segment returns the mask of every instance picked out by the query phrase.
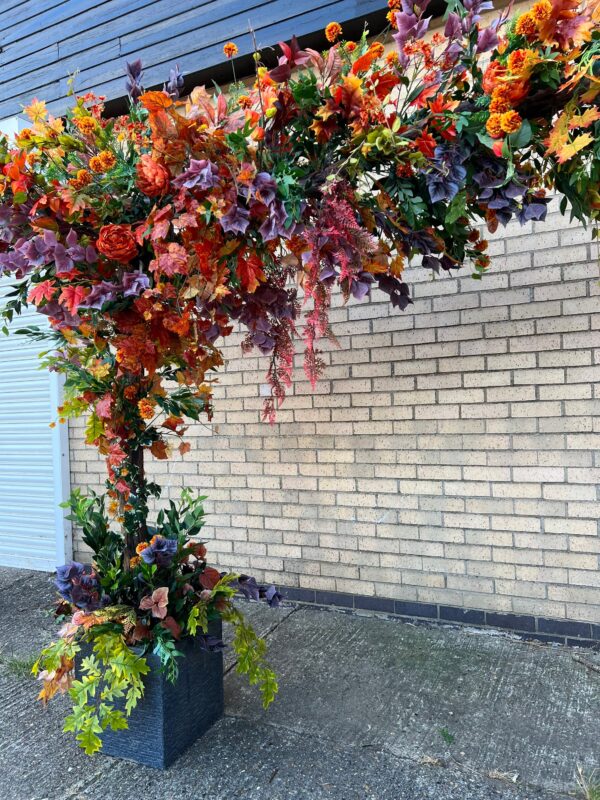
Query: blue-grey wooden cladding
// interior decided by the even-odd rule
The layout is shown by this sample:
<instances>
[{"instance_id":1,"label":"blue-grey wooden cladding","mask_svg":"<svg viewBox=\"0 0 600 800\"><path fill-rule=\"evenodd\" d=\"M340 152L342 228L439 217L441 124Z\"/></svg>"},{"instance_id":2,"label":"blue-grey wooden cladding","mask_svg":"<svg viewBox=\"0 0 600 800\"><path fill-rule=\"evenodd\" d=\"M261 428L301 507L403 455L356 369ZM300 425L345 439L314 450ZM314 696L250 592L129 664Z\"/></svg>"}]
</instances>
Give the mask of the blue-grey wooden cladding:
<instances>
[{"instance_id":1,"label":"blue-grey wooden cladding","mask_svg":"<svg viewBox=\"0 0 600 800\"><path fill-rule=\"evenodd\" d=\"M248 72L253 46L249 28L254 30L258 46L269 56L268 48L295 33L306 43L323 45L322 29L332 19L346 24L344 33L356 35L364 18L381 25L386 9L386 0L270 0L183 0L57 0L0 0L0 119L15 115L35 96L45 100L54 113L61 113L67 105L68 79L76 71L75 88L77 93L93 90L113 101L124 95L124 62L141 56L145 67L144 84L147 88L161 84L168 76L169 68L177 62L188 77L186 90L198 82L222 81L231 79L231 65L226 63L221 49L228 40L235 41L240 50L239 71Z\"/></svg>"}]
</instances>

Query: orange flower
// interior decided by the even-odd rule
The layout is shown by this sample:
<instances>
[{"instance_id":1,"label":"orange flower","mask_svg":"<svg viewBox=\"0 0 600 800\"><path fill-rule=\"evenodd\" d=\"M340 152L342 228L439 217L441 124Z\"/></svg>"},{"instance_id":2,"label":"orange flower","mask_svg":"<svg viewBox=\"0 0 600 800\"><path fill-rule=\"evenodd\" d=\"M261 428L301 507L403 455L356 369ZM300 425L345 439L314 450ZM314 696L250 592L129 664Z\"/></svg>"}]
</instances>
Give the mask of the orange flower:
<instances>
[{"instance_id":1,"label":"orange flower","mask_svg":"<svg viewBox=\"0 0 600 800\"><path fill-rule=\"evenodd\" d=\"M169 173L165 166L155 160L148 154L143 154L136 166L137 179L136 184L140 191L149 197L155 197L165 194L169 186L169 182L170 178Z\"/></svg>"},{"instance_id":2,"label":"orange flower","mask_svg":"<svg viewBox=\"0 0 600 800\"><path fill-rule=\"evenodd\" d=\"M74 123L80 132L85 136L89 136L95 132L97 128L97 123L93 117L82 117L74 119Z\"/></svg>"},{"instance_id":3,"label":"orange flower","mask_svg":"<svg viewBox=\"0 0 600 800\"><path fill-rule=\"evenodd\" d=\"M379 58L383 56L385 49L383 44L379 42L374 42L369 49L375 58Z\"/></svg>"},{"instance_id":4,"label":"orange flower","mask_svg":"<svg viewBox=\"0 0 600 800\"><path fill-rule=\"evenodd\" d=\"M150 543L144 541L137 544L136 549L136 553L139 555L146 549L150 546Z\"/></svg>"},{"instance_id":5,"label":"orange flower","mask_svg":"<svg viewBox=\"0 0 600 800\"><path fill-rule=\"evenodd\" d=\"M351 53L355 51L357 47L357 46L356 42L352 41L347 41L344 46L347 52Z\"/></svg>"},{"instance_id":6,"label":"orange flower","mask_svg":"<svg viewBox=\"0 0 600 800\"><path fill-rule=\"evenodd\" d=\"M486 129L489 134L492 138L501 138L504 132L501 125L502 115L497 113L491 113L486 124Z\"/></svg>"},{"instance_id":7,"label":"orange flower","mask_svg":"<svg viewBox=\"0 0 600 800\"><path fill-rule=\"evenodd\" d=\"M553 8L552 3L548 0L540 0L533 5L530 13L532 14L536 21L540 22L549 20L552 14Z\"/></svg>"},{"instance_id":8,"label":"orange flower","mask_svg":"<svg viewBox=\"0 0 600 800\"><path fill-rule=\"evenodd\" d=\"M526 12L519 17L516 22L515 31L517 35L521 35L527 38L532 38L536 36L538 32L536 20L535 16L530 12Z\"/></svg>"},{"instance_id":9,"label":"orange flower","mask_svg":"<svg viewBox=\"0 0 600 800\"><path fill-rule=\"evenodd\" d=\"M81 169L76 173L76 177L69 181L70 185L77 191L83 188L89 184L92 180L92 176L86 169Z\"/></svg>"},{"instance_id":10,"label":"orange flower","mask_svg":"<svg viewBox=\"0 0 600 800\"><path fill-rule=\"evenodd\" d=\"M392 28L397 28L396 15L396 10L391 10L386 14L386 18Z\"/></svg>"},{"instance_id":11,"label":"orange flower","mask_svg":"<svg viewBox=\"0 0 600 800\"><path fill-rule=\"evenodd\" d=\"M123 393L125 398L128 400L134 400L137 395L137 387L133 385L130 385L125 388Z\"/></svg>"},{"instance_id":12,"label":"orange flower","mask_svg":"<svg viewBox=\"0 0 600 800\"><path fill-rule=\"evenodd\" d=\"M103 226L100 230L99 235L96 245L99 252L103 255L113 260L123 263L129 263L138 253L136 241L129 225L119 224L110 224Z\"/></svg>"},{"instance_id":13,"label":"orange flower","mask_svg":"<svg viewBox=\"0 0 600 800\"><path fill-rule=\"evenodd\" d=\"M397 52L398 51L390 51L386 56L386 61L389 67L390 66L395 66L399 61L399 56Z\"/></svg>"},{"instance_id":14,"label":"orange flower","mask_svg":"<svg viewBox=\"0 0 600 800\"><path fill-rule=\"evenodd\" d=\"M401 8L401 0L388 0L388 5L389 9L394 10L400 10Z\"/></svg>"},{"instance_id":15,"label":"orange flower","mask_svg":"<svg viewBox=\"0 0 600 800\"><path fill-rule=\"evenodd\" d=\"M522 119L517 111L512 110L506 112L501 115L500 125L503 132L510 134L516 132L521 127Z\"/></svg>"},{"instance_id":16,"label":"orange flower","mask_svg":"<svg viewBox=\"0 0 600 800\"><path fill-rule=\"evenodd\" d=\"M104 150L106 151L101 151L98 155L98 159L99 159L105 171L112 169L115 165L117 161L116 156L112 152Z\"/></svg>"},{"instance_id":17,"label":"orange flower","mask_svg":"<svg viewBox=\"0 0 600 800\"><path fill-rule=\"evenodd\" d=\"M238 103L240 107L244 109L248 109L252 107L252 102L251 98L247 95L241 95L238 99Z\"/></svg>"},{"instance_id":18,"label":"orange flower","mask_svg":"<svg viewBox=\"0 0 600 800\"><path fill-rule=\"evenodd\" d=\"M524 73L530 71L533 61L535 57L533 52L528 49L517 49L508 56L507 65L511 73L520 76Z\"/></svg>"},{"instance_id":19,"label":"orange flower","mask_svg":"<svg viewBox=\"0 0 600 800\"><path fill-rule=\"evenodd\" d=\"M483 78L482 86L485 93L491 95L494 90L496 89L500 82L506 75L506 67L496 61L492 61L486 69Z\"/></svg>"},{"instance_id":20,"label":"orange flower","mask_svg":"<svg viewBox=\"0 0 600 800\"><path fill-rule=\"evenodd\" d=\"M223 52L225 56L229 59L233 58L238 52L238 48L236 44L232 42L227 42L223 48Z\"/></svg>"},{"instance_id":21,"label":"orange flower","mask_svg":"<svg viewBox=\"0 0 600 800\"><path fill-rule=\"evenodd\" d=\"M325 29L325 37L330 43L334 43L342 34L342 29L341 25L337 22L330 22Z\"/></svg>"},{"instance_id":22,"label":"orange flower","mask_svg":"<svg viewBox=\"0 0 600 800\"><path fill-rule=\"evenodd\" d=\"M155 413L154 404L146 398L142 398L137 404L139 413L143 420L149 420L153 418Z\"/></svg>"},{"instance_id":23,"label":"orange flower","mask_svg":"<svg viewBox=\"0 0 600 800\"><path fill-rule=\"evenodd\" d=\"M489 109L491 113L504 113L510 110L510 104L506 95L506 92L500 88L493 91Z\"/></svg>"},{"instance_id":24,"label":"orange flower","mask_svg":"<svg viewBox=\"0 0 600 800\"><path fill-rule=\"evenodd\" d=\"M141 560L140 556L134 556L130 558L129 563L130 568L134 568L138 566Z\"/></svg>"},{"instance_id":25,"label":"orange flower","mask_svg":"<svg viewBox=\"0 0 600 800\"><path fill-rule=\"evenodd\" d=\"M99 156L93 156L89 162L89 166L92 171L98 173L103 173L105 170Z\"/></svg>"}]
</instances>

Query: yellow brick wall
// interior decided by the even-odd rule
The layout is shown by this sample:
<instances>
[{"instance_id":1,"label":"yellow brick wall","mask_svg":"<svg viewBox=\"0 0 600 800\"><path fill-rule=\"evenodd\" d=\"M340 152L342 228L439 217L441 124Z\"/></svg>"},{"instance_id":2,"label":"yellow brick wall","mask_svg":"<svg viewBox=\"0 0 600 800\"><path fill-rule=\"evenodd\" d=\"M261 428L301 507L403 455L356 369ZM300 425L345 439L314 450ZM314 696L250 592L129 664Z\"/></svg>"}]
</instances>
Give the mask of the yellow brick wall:
<instances>
[{"instance_id":1,"label":"yellow brick wall","mask_svg":"<svg viewBox=\"0 0 600 800\"><path fill-rule=\"evenodd\" d=\"M209 495L206 536L214 563L286 585L600 622L600 588L597 484L600 477L600 313L598 253L588 231L567 224L554 207L546 222L522 228L515 222L492 238L493 270L479 283L465 269L456 276L436 276L416 266L406 272L416 302L405 313L393 311L381 297L343 307L338 296L331 316L340 349L324 344L327 373L313 394L298 360L294 387L274 427L260 421L267 358L240 355L241 334L232 335L224 348L228 363L216 395L215 422L190 427L191 454L168 463L154 463L149 469L166 487L166 496L176 497L182 486L196 487ZM104 479L104 465L82 441L82 422L71 427L71 462L73 486L100 486Z\"/></svg>"}]
</instances>

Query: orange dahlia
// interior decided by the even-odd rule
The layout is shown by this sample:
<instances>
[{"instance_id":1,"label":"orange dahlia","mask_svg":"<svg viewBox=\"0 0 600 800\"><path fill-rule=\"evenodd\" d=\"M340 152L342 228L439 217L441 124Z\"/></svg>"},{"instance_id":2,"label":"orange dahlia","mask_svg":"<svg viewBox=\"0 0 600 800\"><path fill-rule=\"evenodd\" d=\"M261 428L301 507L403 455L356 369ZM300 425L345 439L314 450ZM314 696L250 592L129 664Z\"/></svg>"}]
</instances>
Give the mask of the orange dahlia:
<instances>
[{"instance_id":1,"label":"orange dahlia","mask_svg":"<svg viewBox=\"0 0 600 800\"><path fill-rule=\"evenodd\" d=\"M502 131L508 134L516 132L521 127L522 119L518 112L513 110L509 110L501 115L500 124Z\"/></svg>"},{"instance_id":2,"label":"orange dahlia","mask_svg":"<svg viewBox=\"0 0 600 800\"><path fill-rule=\"evenodd\" d=\"M492 113L489 117L486 124L486 129L489 134L492 138L501 138L504 132L501 123L502 115L497 113Z\"/></svg>"},{"instance_id":3,"label":"orange dahlia","mask_svg":"<svg viewBox=\"0 0 600 800\"><path fill-rule=\"evenodd\" d=\"M238 48L236 44L232 42L227 42L223 47L223 52L225 56L229 59L233 58L238 52Z\"/></svg>"},{"instance_id":4,"label":"orange dahlia","mask_svg":"<svg viewBox=\"0 0 600 800\"><path fill-rule=\"evenodd\" d=\"M341 25L337 22L330 22L325 29L325 35L328 42L333 43L340 37L342 33L342 29Z\"/></svg>"}]
</instances>

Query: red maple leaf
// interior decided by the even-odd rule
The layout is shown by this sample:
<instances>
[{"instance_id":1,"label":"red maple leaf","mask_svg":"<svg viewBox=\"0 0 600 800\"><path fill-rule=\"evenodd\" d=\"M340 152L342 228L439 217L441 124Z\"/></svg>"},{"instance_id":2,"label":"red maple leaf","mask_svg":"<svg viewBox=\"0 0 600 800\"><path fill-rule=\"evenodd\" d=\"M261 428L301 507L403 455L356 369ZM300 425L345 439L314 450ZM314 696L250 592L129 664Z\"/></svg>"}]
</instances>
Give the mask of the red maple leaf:
<instances>
[{"instance_id":1,"label":"red maple leaf","mask_svg":"<svg viewBox=\"0 0 600 800\"><path fill-rule=\"evenodd\" d=\"M427 157L433 158L437 142L435 138L426 130L415 140L415 144L421 153Z\"/></svg>"},{"instance_id":2,"label":"red maple leaf","mask_svg":"<svg viewBox=\"0 0 600 800\"><path fill-rule=\"evenodd\" d=\"M114 401L111 394L107 393L97 402L95 406L95 410L97 415L100 419L110 419L112 415L111 410Z\"/></svg>"},{"instance_id":3,"label":"red maple leaf","mask_svg":"<svg viewBox=\"0 0 600 800\"><path fill-rule=\"evenodd\" d=\"M259 256L255 253L251 253L247 255L241 252L238 256L236 273L242 287L246 291L254 294L260 283L265 281L266 277L262 268L263 264Z\"/></svg>"},{"instance_id":4,"label":"red maple leaf","mask_svg":"<svg viewBox=\"0 0 600 800\"><path fill-rule=\"evenodd\" d=\"M74 314L79 306L90 290L89 288L80 286L70 286L68 285L63 288L58 300L70 313Z\"/></svg>"},{"instance_id":5,"label":"red maple leaf","mask_svg":"<svg viewBox=\"0 0 600 800\"><path fill-rule=\"evenodd\" d=\"M49 280L46 280L33 286L27 297L28 302L32 302L36 305L39 305L43 299L49 301L52 299L56 289L54 282Z\"/></svg>"}]
</instances>

